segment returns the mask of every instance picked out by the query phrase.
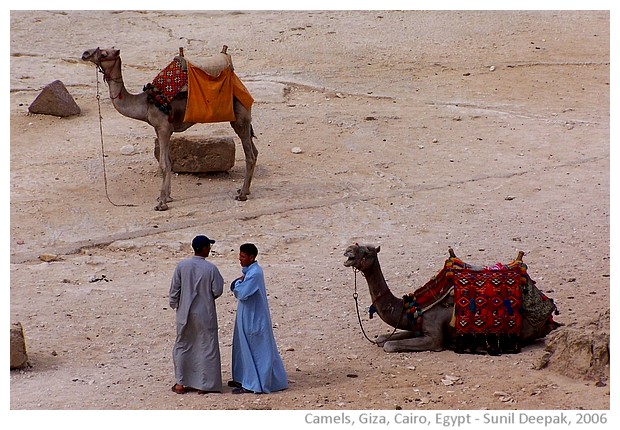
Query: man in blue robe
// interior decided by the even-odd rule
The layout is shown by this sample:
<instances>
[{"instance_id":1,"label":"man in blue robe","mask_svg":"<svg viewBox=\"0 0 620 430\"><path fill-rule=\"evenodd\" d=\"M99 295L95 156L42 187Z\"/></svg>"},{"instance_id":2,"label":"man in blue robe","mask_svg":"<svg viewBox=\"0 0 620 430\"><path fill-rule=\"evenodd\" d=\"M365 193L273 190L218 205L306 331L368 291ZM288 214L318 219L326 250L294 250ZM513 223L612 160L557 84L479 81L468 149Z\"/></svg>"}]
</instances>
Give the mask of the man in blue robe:
<instances>
[{"instance_id":1,"label":"man in blue robe","mask_svg":"<svg viewBox=\"0 0 620 430\"><path fill-rule=\"evenodd\" d=\"M171 308L176 310L176 326L177 334L172 353L176 380L171 390L181 395L188 390L195 390L202 394L210 392L222 392L221 363L218 335L218 326L215 301L223 292L224 280L218 268L206 259L210 253L211 245L216 242L202 235L193 238L192 245L195 255L179 262L173 274L169 295L169 303Z\"/></svg>"},{"instance_id":2,"label":"man in blue robe","mask_svg":"<svg viewBox=\"0 0 620 430\"><path fill-rule=\"evenodd\" d=\"M232 374L233 380L229 382L229 386L237 387L233 390L234 394L253 392L258 393L268 393L288 388L287 375L275 341L268 303L263 271L256 259L258 250L254 244L243 244L240 248L239 259L242 269L243 276L232 282L231 289L238 302L233 338L232 355Z\"/></svg>"}]
</instances>

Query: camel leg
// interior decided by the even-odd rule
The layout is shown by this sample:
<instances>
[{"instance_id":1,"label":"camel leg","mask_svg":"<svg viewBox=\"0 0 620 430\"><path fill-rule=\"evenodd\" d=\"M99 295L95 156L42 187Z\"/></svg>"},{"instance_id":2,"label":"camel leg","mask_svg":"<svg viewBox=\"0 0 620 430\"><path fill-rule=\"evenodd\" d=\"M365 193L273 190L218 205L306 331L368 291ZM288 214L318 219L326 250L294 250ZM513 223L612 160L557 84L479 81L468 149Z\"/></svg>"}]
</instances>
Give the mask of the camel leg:
<instances>
[{"instance_id":1,"label":"camel leg","mask_svg":"<svg viewBox=\"0 0 620 430\"><path fill-rule=\"evenodd\" d=\"M422 336L415 337L413 332L406 330L398 331L391 335L387 334L384 334L377 336L377 345L382 346L385 352L396 352L419 351L439 351L443 350L441 339L437 339L437 336L432 336L426 333Z\"/></svg>"},{"instance_id":2,"label":"camel leg","mask_svg":"<svg viewBox=\"0 0 620 430\"><path fill-rule=\"evenodd\" d=\"M252 140L253 136L253 131L251 121L251 112L244 107L242 103L235 99L234 102L234 109L236 120L230 124L241 140L245 157L246 169L243 186L238 192L236 199L240 201L245 201L250 193L250 187L257 160L258 151Z\"/></svg>"},{"instance_id":3,"label":"camel leg","mask_svg":"<svg viewBox=\"0 0 620 430\"><path fill-rule=\"evenodd\" d=\"M170 146L170 139L172 132L171 128L162 127L160 128L156 128L157 139L159 146L159 163L163 176L161 188L157 206L155 208L156 211L164 211L168 209L168 202L172 201L171 194L171 178L172 174L171 163L169 152Z\"/></svg>"},{"instance_id":4,"label":"camel leg","mask_svg":"<svg viewBox=\"0 0 620 430\"><path fill-rule=\"evenodd\" d=\"M449 323L452 313L452 308L448 307L443 307L438 305L423 313L423 332L421 336L415 337L409 336L409 338L399 338L386 340L383 347L386 352L426 351L442 351L444 348L444 327ZM414 333L408 332L412 335Z\"/></svg>"},{"instance_id":5,"label":"camel leg","mask_svg":"<svg viewBox=\"0 0 620 430\"><path fill-rule=\"evenodd\" d=\"M424 335L423 336L397 340L389 340L384 343L383 347L386 352L401 352L432 351L442 351L443 349L442 340L432 336Z\"/></svg>"},{"instance_id":6,"label":"camel leg","mask_svg":"<svg viewBox=\"0 0 620 430\"><path fill-rule=\"evenodd\" d=\"M389 341L408 339L414 337L414 333L410 331L405 330L401 331L398 331L394 333L378 335L377 337L376 344L382 348L386 342Z\"/></svg>"}]
</instances>

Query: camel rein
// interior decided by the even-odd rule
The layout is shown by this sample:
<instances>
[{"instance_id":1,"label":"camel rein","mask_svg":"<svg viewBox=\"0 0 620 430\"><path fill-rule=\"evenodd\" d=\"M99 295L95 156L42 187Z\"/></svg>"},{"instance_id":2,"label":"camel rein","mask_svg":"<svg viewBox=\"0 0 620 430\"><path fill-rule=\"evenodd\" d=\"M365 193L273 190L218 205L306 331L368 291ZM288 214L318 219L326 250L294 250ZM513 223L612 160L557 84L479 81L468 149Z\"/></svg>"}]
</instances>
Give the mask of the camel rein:
<instances>
[{"instance_id":1,"label":"camel rein","mask_svg":"<svg viewBox=\"0 0 620 430\"><path fill-rule=\"evenodd\" d=\"M96 96L98 107L99 127L100 133L101 151L102 157L103 173L105 193L106 197L110 204L117 207L135 207L135 204L117 204L112 201L109 196L108 189L108 185L106 169L104 141L103 136L102 121L100 96L99 83L98 75L100 71L100 67L96 67L96 80L97 84L96 89ZM105 73L104 78L105 80Z\"/></svg>"},{"instance_id":2,"label":"camel rein","mask_svg":"<svg viewBox=\"0 0 620 430\"><path fill-rule=\"evenodd\" d=\"M353 297L355 302L357 315L359 324L362 332L364 336L369 342L373 344L377 344L377 342L370 339L366 333L363 326L359 309L357 286L357 273L359 270L353 266L354 276L354 290ZM389 340L395 333L397 329L395 326L393 332L386 338L384 342ZM404 311L404 306L401 312L398 322L402 318Z\"/></svg>"}]
</instances>

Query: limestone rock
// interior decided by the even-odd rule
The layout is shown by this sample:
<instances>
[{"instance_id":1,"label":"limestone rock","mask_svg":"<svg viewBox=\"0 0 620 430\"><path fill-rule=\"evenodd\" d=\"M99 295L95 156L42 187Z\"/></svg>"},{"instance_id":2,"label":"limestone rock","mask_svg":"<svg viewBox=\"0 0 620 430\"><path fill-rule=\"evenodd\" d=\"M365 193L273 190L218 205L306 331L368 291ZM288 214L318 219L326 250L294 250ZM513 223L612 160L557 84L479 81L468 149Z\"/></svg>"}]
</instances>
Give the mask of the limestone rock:
<instances>
[{"instance_id":1,"label":"limestone rock","mask_svg":"<svg viewBox=\"0 0 620 430\"><path fill-rule=\"evenodd\" d=\"M28 359L25 342L23 328L20 322L16 323L12 323L10 329L10 368L13 369L22 368L28 365Z\"/></svg>"},{"instance_id":2,"label":"limestone rock","mask_svg":"<svg viewBox=\"0 0 620 430\"><path fill-rule=\"evenodd\" d=\"M56 80L43 88L41 92L28 108L30 113L52 115L60 117L66 117L80 114L81 110L64 85L60 80Z\"/></svg>"},{"instance_id":3,"label":"limestone rock","mask_svg":"<svg viewBox=\"0 0 620 430\"><path fill-rule=\"evenodd\" d=\"M584 325L573 325L560 327L546 336L545 343L545 353L535 367L539 369L548 368L566 376L583 379L594 380L601 382L609 379L610 357L610 313L608 309L604 314Z\"/></svg>"},{"instance_id":4,"label":"limestone rock","mask_svg":"<svg viewBox=\"0 0 620 430\"><path fill-rule=\"evenodd\" d=\"M235 145L233 137L172 137L170 143L170 156L172 167L172 171L179 173L195 173L224 172L229 170L234 166L235 160ZM159 147L158 140L156 137L154 153L157 160L159 161Z\"/></svg>"}]
</instances>

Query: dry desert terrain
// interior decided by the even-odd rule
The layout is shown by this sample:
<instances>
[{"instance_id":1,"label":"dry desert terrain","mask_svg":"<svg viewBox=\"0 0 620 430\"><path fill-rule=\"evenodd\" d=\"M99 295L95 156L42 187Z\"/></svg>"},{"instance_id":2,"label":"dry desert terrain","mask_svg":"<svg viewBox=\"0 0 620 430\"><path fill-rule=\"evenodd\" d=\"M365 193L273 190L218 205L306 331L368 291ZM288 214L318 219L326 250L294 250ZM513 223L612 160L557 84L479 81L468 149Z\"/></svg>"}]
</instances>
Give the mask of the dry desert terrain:
<instances>
[{"instance_id":1,"label":"dry desert terrain","mask_svg":"<svg viewBox=\"0 0 620 430\"><path fill-rule=\"evenodd\" d=\"M451 246L462 260L477 264L508 262L523 250L530 274L541 290L555 300L561 312L555 319L568 326L582 325L610 310L610 11L63 11L11 11L10 17L10 320L23 324L31 367L10 372L10 409L15 410L122 410L221 409L266 410L609 410L610 383L534 367L545 351L544 339L524 348L520 354L495 356L431 352L387 353L363 338L354 303L355 274L343 265L345 247L355 242L381 245L381 266L395 296L415 291L440 270ZM266 277L275 335L290 379L290 389L269 395L205 395L171 393L173 374L171 354L176 324L166 296L176 262L192 254L189 243L196 233L217 239L211 258L228 282L239 276L238 245L249 240L257 245ZM154 131L149 125L121 116L112 106L104 82L92 64L80 61L83 50L98 47L120 48L125 86L136 94L183 48L187 59L201 59L217 52L227 44L237 73L254 97L253 122L259 155L250 198L242 203L233 198L244 176L243 152L236 136L236 164L228 173L173 175L170 210L154 211L162 176L153 153ZM30 114L28 108L43 87L60 79L82 111L72 118ZM235 298L228 291L217 301L224 382L229 379ZM363 327L370 336L392 331L380 319L366 316L370 301L365 281L357 276ZM184 133L191 136L235 136L228 124L198 124Z\"/></svg>"}]
</instances>

